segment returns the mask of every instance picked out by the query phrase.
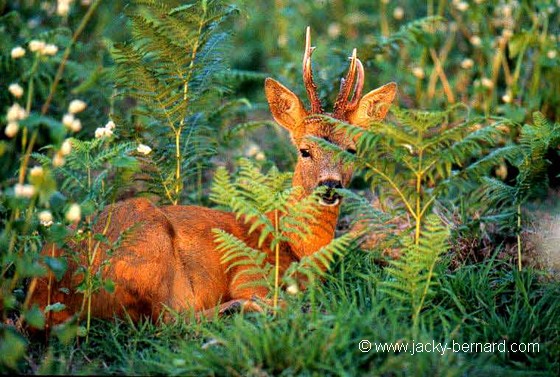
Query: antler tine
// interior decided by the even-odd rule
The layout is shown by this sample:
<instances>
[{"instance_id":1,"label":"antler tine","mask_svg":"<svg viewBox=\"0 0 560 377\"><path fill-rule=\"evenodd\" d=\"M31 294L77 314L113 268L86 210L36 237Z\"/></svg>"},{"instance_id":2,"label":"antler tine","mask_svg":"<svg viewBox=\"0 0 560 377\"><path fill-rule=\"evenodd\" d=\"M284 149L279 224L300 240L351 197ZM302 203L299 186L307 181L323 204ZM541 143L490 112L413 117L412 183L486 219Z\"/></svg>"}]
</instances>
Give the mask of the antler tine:
<instances>
[{"instance_id":1,"label":"antler tine","mask_svg":"<svg viewBox=\"0 0 560 377\"><path fill-rule=\"evenodd\" d=\"M334 105L333 116L340 119L340 118L344 113L346 111L348 98L354 84L354 80L356 75L357 59L357 50L353 49L350 65L348 72L346 76L342 81L341 88Z\"/></svg>"},{"instance_id":2,"label":"antler tine","mask_svg":"<svg viewBox=\"0 0 560 377\"><path fill-rule=\"evenodd\" d=\"M306 30L306 35L305 50L303 60L303 76L304 84L310 100L311 104L311 113L321 113L323 112L321 104L320 99L317 93L317 88L313 80L313 77L311 63L311 56L315 48L311 46L310 27L308 26Z\"/></svg>"},{"instance_id":3,"label":"antler tine","mask_svg":"<svg viewBox=\"0 0 560 377\"><path fill-rule=\"evenodd\" d=\"M354 88L354 92L351 99L350 103L347 105L347 109L354 109L357 105L361 97L362 92L364 84L364 69L363 65L359 59L356 59L357 69L357 77L356 84Z\"/></svg>"}]
</instances>

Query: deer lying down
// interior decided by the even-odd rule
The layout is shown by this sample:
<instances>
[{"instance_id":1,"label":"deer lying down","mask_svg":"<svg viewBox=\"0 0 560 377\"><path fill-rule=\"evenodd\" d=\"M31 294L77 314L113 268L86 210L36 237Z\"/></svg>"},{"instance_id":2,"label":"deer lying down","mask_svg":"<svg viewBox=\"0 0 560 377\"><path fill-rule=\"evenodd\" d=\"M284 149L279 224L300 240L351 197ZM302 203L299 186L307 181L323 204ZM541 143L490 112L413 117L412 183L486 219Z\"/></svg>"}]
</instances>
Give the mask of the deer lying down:
<instances>
[{"instance_id":1,"label":"deer lying down","mask_svg":"<svg viewBox=\"0 0 560 377\"><path fill-rule=\"evenodd\" d=\"M146 199L139 198L123 201L107 207L101 214L93 233L105 233L110 242L116 242L121 234L129 232L110 257L106 255L107 245L100 244L93 266L96 271L101 261L109 258L110 264L103 268L104 276L115 282L115 290L113 294L101 290L93 294L91 305L91 316L108 319L114 315L123 316L126 312L135 322L144 316L155 321L168 307L176 312L194 311L201 315L212 316L217 310L220 314L237 306L249 311L259 309L253 298L264 298L268 293L265 287L240 288L250 277L246 275L232 283L241 266L227 271L228 264L221 264L221 254L217 251L212 229L218 228L245 240L252 248L257 248L258 231L248 235L249 225L237 220L234 214L197 206L171 206L157 207ZM341 198L333 189L347 186L351 178L352 170L333 158L332 154L305 138L309 135L325 139L351 152L355 150L354 141L341 132L337 132L323 119L312 115L324 114L312 75L310 33L308 27L303 62L303 80L312 107L308 110L295 94L278 82L270 78L265 80L265 93L274 119L289 132L299 154L293 177L293 186L302 186L304 195L310 195L318 186L327 186L327 192L321 197L318 216L310 226L311 235L304 239L293 238L281 245L280 267L283 271L294 261L313 254L333 239ZM364 80L364 69L354 50L348 73L343 81L331 117L362 127L384 118L396 94L396 84L390 83L361 96ZM43 309L49 304L59 302L65 304L66 310L48 313L47 326L59 323L81 311L83 295L72 290L83 278L76 273L76 264L70 261L68 271L59 283L52 275L37 280L31 300ZM50 243L44 247L42 254L46 256L59 256L63 252ZM69 246L85 260L85 243ZM269 256L269 262L274 264L274 251L261 247ZM67 287L72 291L63 293L60 287Z\"/></svg>"}]
</instances>

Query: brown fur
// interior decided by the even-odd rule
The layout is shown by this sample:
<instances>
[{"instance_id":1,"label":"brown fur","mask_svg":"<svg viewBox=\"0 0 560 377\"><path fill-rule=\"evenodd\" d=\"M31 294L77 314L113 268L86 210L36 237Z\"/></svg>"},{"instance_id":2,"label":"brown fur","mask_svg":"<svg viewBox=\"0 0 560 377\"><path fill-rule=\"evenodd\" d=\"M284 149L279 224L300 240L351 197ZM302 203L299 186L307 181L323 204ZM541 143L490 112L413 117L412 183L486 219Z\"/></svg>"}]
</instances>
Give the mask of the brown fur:
<instances>
[{"instance_id":1,"label":"brown fur","mask_svg":"<svg viewBox=\"0 0 560 377\"><path fill-rule=\"evenodd\" d=\"M93 266L95 272L101 262L107 259L111 262L103 268L103 276L112 279L117 286L113 295L101 290L93 295L91 312L94 317L105 318L126 313L134 320L144 317L155 319L168 307L177 312L193 310L203 315L212 316L217 305L220 313L239 306L249 310L261 310L252 300L256 297L263 298L268 292L263 288L240 288L240 284L252 278L247 275L232 284L232 279L239 271L240 267L227 271L228 266L220 262L221 254L216 249L212 229L219 228L245 240L250 246L257 248L258 231L248 235L249 224L236 220L234 214L196 206L167 206L158 208L146 199L138 198L117 203L108 207L102 212L93 232L102 233L107 228L106 237L114 243L122 233L130 232L111 257L107 256L107 245L100 244ZM266 79L265 90L271 111L277 122L290 131L294 143L298 149L308 149L311 157L298 157L292 185L303 187L304 195L308 195L318 186L327 181L334 181L345 187L351 179L352 171L333 159L331 154L304 138L309 135L327 139L343 148L355 148L353 141L309 113L295 94L273 79ZM49 313L48 325L62 322L74 314L81 312L83 296L72 289L84 278L81 274L76 274L77 263L71 262L64 278L59 282L51 275L38 280L31 301L42 308L58 301L66 305L66 310L56 313ZM280 270L285 270L290 263L312 254L332 240L339 212L339 203L331 206L320 206L320 211L311 225L312 235L304 239L289 235L292 239L281 246ZM365 95L353 110L345 113L342 119L363 126L384 117L396 91L396 85L391 83ZM85 264L87 240L77 245L70 245L81 265ZM42 253L46 256L60 256L63 252L53 245L46 245ZM269 256L269 262L274 263L274 252L264 247ZM61 287L71 288L70 293L62 293Z\"/></svg>"}]
</instances>

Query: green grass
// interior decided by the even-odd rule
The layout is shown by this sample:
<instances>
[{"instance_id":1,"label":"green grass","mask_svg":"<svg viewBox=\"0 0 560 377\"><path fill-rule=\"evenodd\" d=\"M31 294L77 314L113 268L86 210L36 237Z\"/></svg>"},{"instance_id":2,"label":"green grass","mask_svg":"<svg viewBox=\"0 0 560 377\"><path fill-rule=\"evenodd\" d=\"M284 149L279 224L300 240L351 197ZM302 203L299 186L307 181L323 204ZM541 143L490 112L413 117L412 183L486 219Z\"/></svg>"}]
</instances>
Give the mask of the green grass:
<instances>
[{"instance_id":1,"label":"green grass","mask_svg":"<svg viewBox=\"0 0 560 377\"><path fill-rule=\"evenodd\" d=\"M323 284L296 297L286 297L288 304L285 310L276 314L237 314L205 323L195 323L183 320L170 325L145 323L135 325L123 320L93 323L89 342L65 346L55 342L45 349L35 344L31 353L36 369L27 372L86 374L234 375L376 375L399 376L434 375L558 375L560 369L560 283L542 280L537 272L528 270L518 273L513 267L493 260L477 265L468 265L451 272L440 264L438 288L422 313L420 331L416 339L412 339L412 325L406 305L376 290L378 282L387 277L382 269L374 263L371 254L356 252L338 263L330 278ZM540 353L458 353L447 350L443 356L439 353L381 352L360 353L357 345L363 338L373 342L477 342L539 342Z\"/></svg>"}]
</instances>

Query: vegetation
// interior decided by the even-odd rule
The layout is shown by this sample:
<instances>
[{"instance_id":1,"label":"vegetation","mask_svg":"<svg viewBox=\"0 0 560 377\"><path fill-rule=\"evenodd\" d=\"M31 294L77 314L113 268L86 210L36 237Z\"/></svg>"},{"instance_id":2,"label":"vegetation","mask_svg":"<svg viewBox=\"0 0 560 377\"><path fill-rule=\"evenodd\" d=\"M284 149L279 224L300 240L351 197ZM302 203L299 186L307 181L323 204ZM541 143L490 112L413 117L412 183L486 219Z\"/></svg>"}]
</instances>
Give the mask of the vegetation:
<instances>
[{"instance_id":1,"label":"vegetation","mask_svg":"<svg viewBox=\"0 0 560 377\"><path fill-rule=\"evenodd\" d=\"M347 375L558 375L560 371L560 252L557 247L542 247L531 232L541 232L541 244L554 245L560 231L559 207L545 204L558 198L560 147L560 7L556 1L456 1L398 2L361 0L320 2L284 0L258 2L212 0L107 2L105 1L0 1L0 199L0 368L2 372L67 374L282 375L342 374ZM171 324L127 321L103 322L89 316L90 295L102 289L112 292L115 285L101 274L110 257L95 270L92 265L100 244L109 242L103 233L93 232L98 213L107 205L128 197L146 195L162 204L199 204L235 211L238 218L254 219L254 232L276 252L286 232L307 233L304 218L312 215L316 196L298 203L291 202L290 174L295 158L286 134L272 122L263 95L263 78L273 76L305 98L300 66L305 26L310 25L315 36L315 76L323 103L332 104L351 49L355 46L366 71L366 89L394 80L399 86L399 101L386 120L364 130L325 116L324 120L357 139L355 155L324 140L312 140L357 169L351 187L345 191L338 236L317 254L279 273L278 262L267 262L261 253L227 232L215 231L216 247L223 252L223 260L257 264L255 284L270 287L272 304L265 313L237 314L198 323L186 314ZM84 323L68 323L52 330L49 340L33 338L30 330L44 328L46 312L28 304L35 277L46 275L46 265L58 278L65 272L69 256L57 258L39 255L47 241L63 246L87 239L87 263L81 265ZM457 345L496 344L492 350L456 349ZM302 275L308 283L304 291L296 284ZM403 349L375 350L380 343ZM45 311L61 310L61 304L53 303ZM450 347L433 353L435 343Z\"/></svg>"}]
</instances>

